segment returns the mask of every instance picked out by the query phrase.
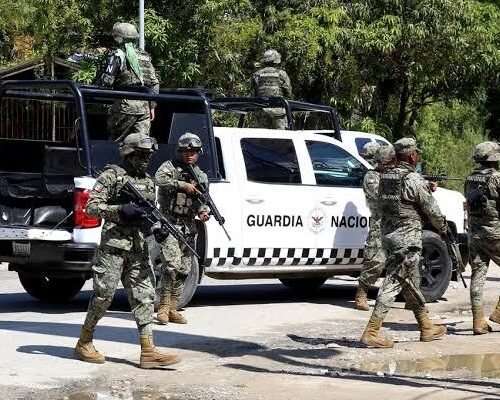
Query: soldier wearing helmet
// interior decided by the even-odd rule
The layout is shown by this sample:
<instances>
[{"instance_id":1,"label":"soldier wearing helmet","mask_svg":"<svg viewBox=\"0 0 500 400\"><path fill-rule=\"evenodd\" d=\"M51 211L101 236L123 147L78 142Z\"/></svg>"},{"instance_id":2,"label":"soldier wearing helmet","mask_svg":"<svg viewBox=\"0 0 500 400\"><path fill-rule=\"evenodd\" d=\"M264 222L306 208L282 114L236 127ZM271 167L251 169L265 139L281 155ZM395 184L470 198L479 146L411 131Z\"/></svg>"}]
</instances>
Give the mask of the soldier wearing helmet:
<instances>
[{"instance_id":1,"label":"soldier wearing helmet","mask_svg":"<svg viewBox=\"0 0 500 400\"><path fill-rule=\"evenodd\" d=\"M153 180L146 172L151 155L157 150L156 140L142 133L134 133L127 136L121 144L120 151L123 161L122 165L110 165L98 176L85 211L90 216L104 219L101 241L93 269L94 291L89 303L88 310L74 354L77 359L92 363L105 363L105 357L97 351L93 345L94 330L111 303L120 279L126 292L140 335L141 354L140 359L140 368L148 368L170 365L180 361L180 356L170 353L162 353L154 347L152 325L154 313L154 292L152 271L147 261L148 253L143 232L139 228L145 216L145 212L139 205L127 201L121 194L122 186L129 181L151 201L155 201L155 188Z\"/></svg>"},{"instance_id":2,"label":"soldier wearing helmet","mask_svg":"<svg viewBox=\"0 0 500 400\"><path fill-rule=\"evenodd\" d=\"M498 170L500 158L500 145L495 142L487 141L477 145L473 153L473 160L479 165L465 180L465 196L467 201L469 230L469 242L468 242L472 274L471 279L470 294L473 317L473 333L477 335L484 334L493 331L485 319L482 300L484 285L490 261L491 260L500 266L500 174ZM500 325L500 298L495 309L488 319Z\"/></svg>"},{"instance_id":3,"label":"soldier wearing helmet","mask_svg":"<svg viewBox=\"0 0 500 400\"><path fill-rule=\"evenodd\" d=\"M112 34L116 46L109 54L105 67L97 80L97 84L108 87L125 90L132 87L144 86L151 89L155 93L159 93L159 83L150 57L148 53L136 47L136 43L139 36L136 27L130 23L118 22L113 27ZM137 100L121 99L115 101L110 110L110 114L107 125L109 138L118 142L131 133L138 133L149 134L151 122L154 118L154 112L155 104L145 101Z\"/></svg>"},{"instance_id":4,"label":"soldier wearing helmet","mask_svg":"<svg viewBox=\"0 0 500 400\"><path fill-rule=\"evenodd\" d=\"M375 168L378 162L374 161L374 160L377 149L382 145L378 144L380 143L368 141L363 147L360 153L360 154L371 166Z\"/></svg>"},{"instance_id":5,"label":"soldier wearing helmet","mask_svg":"<svg viewBox=\"0 0 500 400\"><path fill-rule=\"evenodd\" d=\"M373 311L360 341L368 347L387 348L394 346L394 342L380 334L381 326L397 295L402 292L414 314L420 329L420 340L426 342L438 339L446 334L447 330L445 326L434 325L430 320L425 307L425 300L419 287L418 272L421 267L423 216L445 240L447 236L447 228L446 219L441 212L426 183L419 174L414 171L419 159L419 151L415 139L406 137L393 143L396 159L395 166L381 173L378 189L378 210L381 220L382 246L386 256L386 276L379 290Z\"/></svg>"},{"instance_id":6,"label":"soldier wearing helmet","mask_svg":"<svg viewBox=\"0 0 500 400\"><path fill-rule=\"evenodd\" d=\"M370 310L367 301L367 296L369 288L374 284L380 276L384 268L386 258L382 248L381 217L378 205L378 192L381 173L394 166L395 160L395 152L392 145L383 146L369 141L363 148L362 156L375 168L366 172L363 181L363 189L367 205L370 211L370 221L368 235L365 243L363 264L358 281L358 288L355 297L354 305L356 309L366 311Z\"/></svg>"},{"instance_id":7,"label":"soldier wearing helmet","mask_svg":"<svg viewBox=\"0 0 500 400\"><path fill-rule=\"evenodd\" d=\"M253 95L257 97L264 97L283 96L288 98L292 98L292 89L289 77L286 72L279 67L281 63L281 56L279 52L273 49L269 49L264 52L262 60L263 67L254 73L251 80L251 87ZM268 108L256 113L256 118L260 127L279 129L286 129L286 116L284 108Z\"/></svg>"},{"instance_id":8,"label":"soldier wearing helmet","mask_svg":"<svg viewBox=\"0 0 500 400\"><path fill-rule=\"evenodd\" d=\"M158 198L161 210L173 216L176 227L183 232L192 247L195 247L197 232L195 218L199 217L202 222L208 221L210 209L198 196L198 191L187 170L191 166L199 182L208 188L208 177L197 165L198 158L202 151L202 142L196 134L187 132L178 138L177 146L179 159L167 161L161 165L155 175L155 182L158 187ZM157 320L160 324L173 323L186 324L187 320L178 310L186 279L193 265L193 256L187 248L182 247L174 237L170 235L162 244L162 249L160 256L163 265L160 304L157 314Z\"/></svg>"}]
</instances>

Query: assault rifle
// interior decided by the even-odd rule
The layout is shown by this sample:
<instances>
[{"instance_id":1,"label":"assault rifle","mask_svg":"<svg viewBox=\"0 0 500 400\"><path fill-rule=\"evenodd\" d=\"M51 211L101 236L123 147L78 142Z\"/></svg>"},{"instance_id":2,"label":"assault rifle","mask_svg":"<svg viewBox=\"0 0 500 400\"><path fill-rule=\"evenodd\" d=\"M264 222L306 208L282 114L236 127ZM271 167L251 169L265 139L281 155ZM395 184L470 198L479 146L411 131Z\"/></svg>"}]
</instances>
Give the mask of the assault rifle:
<instances>
[{"instance_id":1,"label":"assault rifle","mask_svg":"<svg viewBox=\"0 0 500 400\"><path fill-rule=\"evenodd\" d=\"M449 177L445 174L439 174L437 175L422 175L424 179L428 181L437 182L449 180L464 181L464 178L451 178Z\"/></svg>"},{"instance_id":2,"label":"assault rifle","mask_svg":"<svg viewBox=\"0 0 500 400\"><path fill-rule=\"evenodd\" d=\"M454 234L448 225L447 232L448 237L446 241L448 252L452 261L453 267L457 273L460 278L465 288L468 288L464 278L462 274L465 270L465 266L462 259L459 249L459 247Z\"/></svg>"},{"instance_id":3,"label":"assault rifle","mask_svg":"<svg viewBox=\"0 0 500 400\"><path fill-rule=\"evenodd\" d=\"M180 243L187 247L191 252L194 255L198 258L200 258L199 254L196 251L189 243L182 234L168 218L151 202L129 181L127 181L122 188L120 193L122 194L135 203L143 208L146 212L146 219L153 225L159 222L161 225L161 229L165 229L170 234Z\"/></svg>"},{"instance_id":4,"label":"assault rifle","mask_svg":"<svg viewBox=\"0 0 500 400\"><path fill-rule=\"evenodd\" d=\"M210 215L211 213L224 231L229 240L232 240L228 233L224 226L225 220L223 216L219 212L212 198L209 193L207 185L201 182L198 177L194 170L192 165L187 165L186 170L191 179L195 182L198 190L197 195L202 202L207 205L210 209Z\"/></svg>"}]
</instances>

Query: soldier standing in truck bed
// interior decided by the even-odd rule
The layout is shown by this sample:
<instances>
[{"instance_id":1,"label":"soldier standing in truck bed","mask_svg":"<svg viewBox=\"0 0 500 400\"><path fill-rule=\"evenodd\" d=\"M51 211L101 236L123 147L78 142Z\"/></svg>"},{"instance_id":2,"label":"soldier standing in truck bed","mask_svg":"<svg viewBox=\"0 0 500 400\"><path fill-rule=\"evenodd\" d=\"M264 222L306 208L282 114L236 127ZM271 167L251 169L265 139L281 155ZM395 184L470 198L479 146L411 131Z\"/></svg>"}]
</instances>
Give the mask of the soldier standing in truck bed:
<instances>
[{"instance_id":1,"label":"soldier standing in truck bed","mask_svg":"<svg viewBox=\"0 0 500 400\"><path fill-rule=\"evenodd\" d=\"M287 73L279 67L281 63L281 56L278 51L271 49L265 51L263 56L262 63L264 67L255 72L252 77L251 86L253 95L257 97L267 97L280 96L292 98L292 87ZM256 119L260 127L275 129L286 129L287 123L285 110L282 108L266 108L256 112Z\"/></svg>"},{"instance_id":2,"label":"soldier standing in truck bed","mask_svg":"<svg viewBox=\"0 0 500 400\"><path fill-rule=\"evenodd\" d=\"M159 83L150 57L148 53L136 47L136 43L139 35L134 25L123 22L114 24L112 34L117 45L110 53L103 71L96 81L98 85L110 87L119 90L136 87L147 87L154 93L159 93ZM116 141L122 141L129 133L140 133L149 135L151 122L154 118L155 103L141 100L117 99L111 107L107 124L109 139Z\"/></svg>"}]
</instances>

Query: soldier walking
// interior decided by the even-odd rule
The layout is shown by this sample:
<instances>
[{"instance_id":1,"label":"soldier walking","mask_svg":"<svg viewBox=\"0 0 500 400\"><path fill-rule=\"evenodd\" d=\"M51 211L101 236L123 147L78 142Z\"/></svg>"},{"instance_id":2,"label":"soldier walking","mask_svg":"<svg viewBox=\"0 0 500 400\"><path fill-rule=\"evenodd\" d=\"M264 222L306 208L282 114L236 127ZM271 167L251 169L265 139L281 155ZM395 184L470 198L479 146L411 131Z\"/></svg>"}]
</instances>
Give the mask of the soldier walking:
<instances>
[{"instance_id":1,"label":"soldier walking","mask_svg":"<svg viewBox=\"0 0 500 400\"><path fill-rule=\"evenodd\" d=\"M281 63L281 56L279 52L273 49L265 50L262 60L263 67L254 73L251 80L251 87L253 95L257 97L263 97L282 96L292 98L292 89L290 80L287 73L279 67ZM256 112L256 118L259 126L272 129L287 129L286 114L284 108L267 108Z\"/></svg>"},{"instance_id":2,"label":"soldier walking","mask_svg":"<svg viewBox=\"0 0 500 400\"><path fill-rule=\"evenodd\" d=\"M112 301L120 279L124 287L139 331L141 348L140 361L140 368L151 368L170 365L180 361L180 357L172 353L163 353L156 349L153 343L152 325L154 312L154 291L152 270L148 263L148 254L144 234L139 228L146 212L138 205L127 201L119 194L124 184L130 180L146 198L154 202L155 198L155 188L153 180L145 173L151 156L157 148L156 140L144 134L135 133L127 136L119 148L123 161L123 165L108 165L99 176L92 190L86 213L91 216L105 219L100 246L97 251L96 261L93 267L93 292L89 305L87 314L74 354L77 359L92 363L104 363L105 357L96 350L92 342L95 328L98 322L104 315Z\"/></svg>"},{"instance_id":3,"label":"soldier walking","mask_svg":"<svg viewBox=\"0 0 500 400\"><path fill-rule=\"evenodd\" d=\"M176 227L182 232L192 247L195 247L197 231L195 220L196 215L204 222L210 220L209 207L198 200L197 195L198 191L186 169L191 168L198 178L199 182L208 186L208 177L197 165L199 155L202 151L202 142L197 135L188 132L179 137L177 145L179 159L167 161L161 165L155 175L155 182L159 189L158 198L161 210L173 216ZM157 314L158 323L165 324L170 323L187 324L186 318L178 312L179 300L182 294L186 280L193 265L193 255L187 247L181 245L171 234L162 244L160 256L163 266L160 304Z\"/></svg>"},{"instance_id":4,"label":"soldier walking","mask_svg":"<svg viewBox=\"0 0 500 400\"><path fill-rule=\"evenodd\" d=\"M394 147L397 161L395 167L381 174L379 186L379 207L381 218L382 245L387 257L386 266L386 276L378 294L373 312L361 339L362 343L369 347L386 348L394 347L393 341L380 335L380 329L383 321L399 292L403 290L406 299L413 297L412 308L420 328L420 340L425 342L437 339L446 334L447 327L433 325L428 316L425 309L425 300L418 285L413 282L416 269L420 268L422 247L422 218L421 214L425 216L443 238L447 237L447 228L446 221L422 177L414 171L419 158L419 153L414 138L403 138L394 143Z\"/></svg>"},{"instance_id":5,"label":"soldier walking","mask_svg":"<svg viewBox=\"0 0 500 400\"><path fill-rule=\"evenodd\" d=\"M159 93L159 83L149 54L143 50L137 48L136 45L139 35L135 26L129 23L118 22L114 25L112 33L116 46L110 53L103 71L96 81L98 85L109 87L119 90L125 90L135 87L147 87L154 93ZM130 133L140 133L149 135L151 122L154 118L155 103L141 100L119 99L112 105L107 123L108 127L108 134L110 139L119 142Z\"/></svg>"},{"instance_id":6,"label":"soldier walking","mask_svg":"<svg viewBox=\"0 0 500 400\"><path fill-rule=\"evenodd\" d=\"M473 158L478 164L477 168L465 179L465 194L467 201L469 221L469 246L471 269L472 269L470 294L473 317L473 333L477 335L485 334L492 331L485 319L482 301L483 291L490 260L500 266L500 213L499 209L500 193L500 174L498 170L500 157L500 145L495 142L484 142L477 145L473 153ZM495 309L489 318L493 322L500 324L500 297Z\"/></svg>"},{"instance_id":7,"label":"soldier walking","mask_svg":"<svg viewBox=\"0 0 500 400\"><path fill-rule=\"evenodd\" d=\"M395 160L395 152L393 146L383 146L377 145L372 160L376 169L368 171L365 175L363 182L363 188L367 204L370 210L370 221L369 230L364 250L364 257L363 264L358 281L358 287L355 298L355 308L359 310L368 311L369 307L367 300L368 289L373 285L380 276L385 266L386 257L382 248L381 229L381 218L378 205L378 193L380 177L381 173L394 166Z\"/></svg>"}]
</instances>

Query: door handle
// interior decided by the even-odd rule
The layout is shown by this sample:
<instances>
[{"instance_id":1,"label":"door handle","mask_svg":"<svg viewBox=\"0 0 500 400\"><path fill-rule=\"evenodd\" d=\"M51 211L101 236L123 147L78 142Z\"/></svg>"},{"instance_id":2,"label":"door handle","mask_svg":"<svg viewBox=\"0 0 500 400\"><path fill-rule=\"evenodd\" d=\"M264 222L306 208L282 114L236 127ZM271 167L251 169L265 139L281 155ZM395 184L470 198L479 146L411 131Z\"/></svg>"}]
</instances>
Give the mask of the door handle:
<instances>
[{"instance_id":1,"label":"door handle","mask_svg":"<svg viewBox=\"0 0 500 400\"><path fill-rule=\"evenodd\" d=\"M263 199L253 198L249 198L245 200L247 201L247 202L251 204L260 204L264 202L264 200Z\"/></svg>"},{"instance_id":2,"label":"door handle","mask_svg":"<svg viewBox=\"0 0 500 400\"><path fill-rule=\"evenodd\" d=\"M337 201L325 199L325 200L320 201L321 204L328 206L332 206L338 203L337 202Z\"/></svg>"}]
</instances>

